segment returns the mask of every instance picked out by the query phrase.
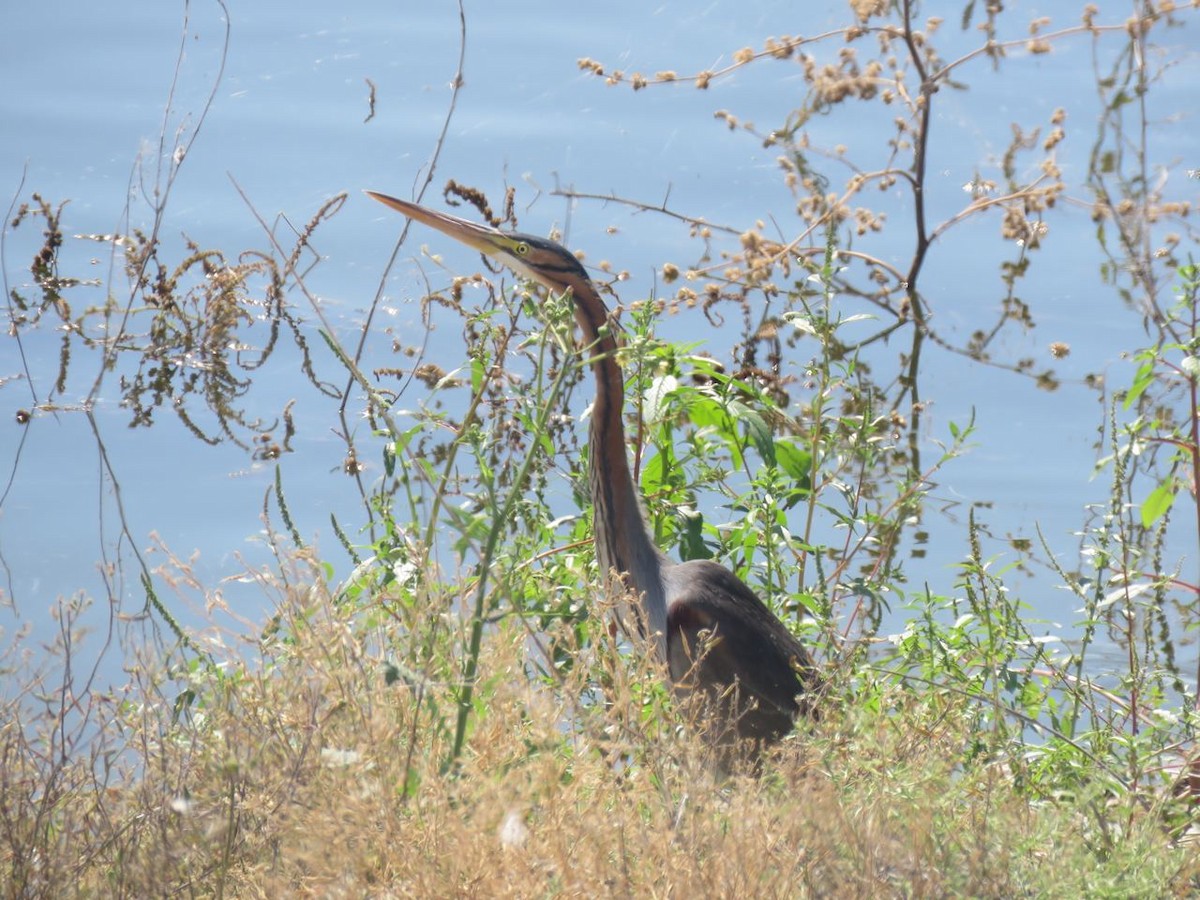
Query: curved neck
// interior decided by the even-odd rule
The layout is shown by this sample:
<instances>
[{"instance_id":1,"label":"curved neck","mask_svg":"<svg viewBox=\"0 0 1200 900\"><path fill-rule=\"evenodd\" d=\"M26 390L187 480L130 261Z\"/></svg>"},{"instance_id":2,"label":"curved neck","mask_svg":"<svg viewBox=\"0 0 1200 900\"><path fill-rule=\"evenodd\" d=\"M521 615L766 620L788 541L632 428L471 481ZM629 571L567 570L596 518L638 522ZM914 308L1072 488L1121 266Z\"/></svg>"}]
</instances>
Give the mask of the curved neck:
<instances>
[{"instance_id":1,"label":"curved neck","mask_svg":"<svg viewBox=\"0 0 1200 900\"><path fill-rule=\"evenodd\" d=\"M661 571L666 559L651 539L628 460L623 419L624 378L616 359L617 343L608 324L607 309L590 281L572 284L575 318L582 332L596 382L596 390L589 436L590 484L594 510L594 529L597 558L611 595L622 607L621 598L631 593L640 601L641 614L635 616L641 633L657 635L656 646L664 661L667 611ZM614 572L623 576L624 584L609 581Z\"/></svg>"}]
</instances>

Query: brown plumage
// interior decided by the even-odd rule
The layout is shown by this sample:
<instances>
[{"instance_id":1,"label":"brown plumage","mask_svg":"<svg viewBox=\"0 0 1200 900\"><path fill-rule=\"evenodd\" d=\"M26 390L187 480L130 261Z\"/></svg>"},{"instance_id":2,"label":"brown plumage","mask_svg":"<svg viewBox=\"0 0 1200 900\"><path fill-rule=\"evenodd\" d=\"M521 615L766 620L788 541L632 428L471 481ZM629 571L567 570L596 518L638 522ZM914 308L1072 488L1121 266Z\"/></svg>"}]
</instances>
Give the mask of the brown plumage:
<instances>
[{"instance_id":1,"label":"brown plumage","mask_svg":"<svg viewBox=\"0 0 1200 900\"><path fill-rule=\"evenodd\" d=\"M510 234L368 190L367 194L410 218L430 226L494 258L522 276L558 294L569 293L597 385L589 439L596 553L609 593L667 668L674 688L681 696L699 694L705 702L701 712L711 718L701 726L722 740L730 732L757 745L774 742L788 733L797 714L812 714L811 700L821 680L806 648L750 589L728 570L713 561L672 562L653 544L627 457L623 416L624 379L615 358L617 345L611 329L606 327L609 314L592 281L574 255L557 243L530 235Z\"/></svg>"}]
</instances>

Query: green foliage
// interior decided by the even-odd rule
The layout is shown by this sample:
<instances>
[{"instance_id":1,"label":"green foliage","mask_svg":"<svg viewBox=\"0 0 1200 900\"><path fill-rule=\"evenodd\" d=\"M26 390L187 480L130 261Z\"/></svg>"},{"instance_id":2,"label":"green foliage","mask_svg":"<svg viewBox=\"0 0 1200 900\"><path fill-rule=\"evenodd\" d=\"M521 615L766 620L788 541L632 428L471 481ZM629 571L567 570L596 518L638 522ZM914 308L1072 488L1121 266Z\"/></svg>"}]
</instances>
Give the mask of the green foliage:
<instances>
[{"instance_id":1,"label":"green foliage","mask_svg":"<svg viewBox=\"0 0 1200 900\"><path fill-rule=\"evenodd\" d=\"M969 62L1037 44L1043 22L1011 42L997 39L1003 9L967 4L961 15L986 41L958 61L939 56L936 20L919 23L912 5L855 5L860 21L820 37L770 38L761 49L736 51L731 69L798 61L803 100L765 133L723 111L718 117L778 151L782 185L801 225L785 239L688 222L703 247L674 296L628 303L622 338L630 451L656 543L676 559L716 559L738 573L813 648L829 682L817 722L803 721L753 779L713 776L714 749L690 737L688 715L655 666L610 630L593 551L585 431L591 372L575 340L570 300L480 278L459 279L419 300L426 323L463 338L446 370L396 339L397 366L367 366L370 316L357 349L323 321L318 363L286 299L302 295L322 315L298 265L309 237L338 210L340 197L317 212L292 249L230 254L189 242L175 263L155 232L105 237L129 285L92 310L75 308L82 281L62 273L63 209L35 195L12 225L43 224L31 285L9 296L14 337L49 323L64 330L52 394L38 411L56 411L82 351L98 352L136 426L168 408L202 441L231 440L276 467L263 509L272 564L245 573L274 607L267 624L228 635L189 631L164 599L163 585L193 585L189 563L170 556L156 573L138 559L148 607L171 641L132 661L126 693L99 698L73 665L82 599L60 605L52 649L63 671L19 678L0 715L0 828L11 894L316 893L816 894L1033 896L1131 896L1195 892L1193 804L1200 791L1194 747L1200 681L1176 657L1197 627L1197 585L1183 574L1200 554L1200 271L1175 257L1179 236L1154 249L1155 223L1183 213L1154 195L1126 117L1144 115L1146 40L1171 14L1145 5L1135 20L1075 26L1061 33L1122 42L1111 69L1096 80L1103 110L1087 175L1108 284L1145 319L1149 345L1133 352L1129 388L1105 400L1106 496L1082 528L1077 563L1045 540L1037 560L1070 595L1075 622L1034 621L1019 577L1036 552L996 553L975 507L958 527L968 547L948 590L910 587L905 554L937 507L937 480L976 440L974 418L927 427L920 360L934 348L1055 389L1057 372L1000 356L1001 335L1032 330L1039 308L1021 293L1047 244L1047 223L1066 188L1053 154L1065 120L1054 113L1045 134L1016 125L992 178L975 178L962 205L935 224L927 164L938 93L963 87ZM289 500L292 415L252 413L252 376L290 336L305 386L337 399L344 472L361 508L331 519L332 540L319 547ZM925 264L960 223L999 212L996 320L971 320L963 338L941 331ZM895 133L879 147L815 150L806 128L853 102L857 115L883 112ZM734 348L664 338L672 314L697 306L710 323L740 322ZM906 216L913 243L901 267L870 238ZM687 78L605 75L639 89ZM225 607L217 586L200 585L210 612ZM19 644L3 658L6 673L23 673ZM889 220L888 198L902 189L907 206ZM1174 277L1174 301L1159 302L1165 273ZM725 73L699 72L689 79L703 89ZM482 206L476 191L447 189Z\"/></svg>"}]
</instances>

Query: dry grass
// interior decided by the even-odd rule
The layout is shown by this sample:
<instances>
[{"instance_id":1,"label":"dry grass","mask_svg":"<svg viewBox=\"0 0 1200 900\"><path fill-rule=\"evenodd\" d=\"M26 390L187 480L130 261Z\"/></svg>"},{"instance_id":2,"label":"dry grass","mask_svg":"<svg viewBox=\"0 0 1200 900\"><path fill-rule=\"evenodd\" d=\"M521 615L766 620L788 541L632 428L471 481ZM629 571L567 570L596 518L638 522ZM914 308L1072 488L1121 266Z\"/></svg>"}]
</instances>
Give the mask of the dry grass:
<instances>
[{"instance_id":1,"label":"dry grass","mask_svg":"<svg viewBox=\"0 0 1200 900\"><path fill-rule=\"evenodd\" d=\"M457 681L466 640L462 597L447 600L434 585L404 600L386 596L339 602L325 588L320 564L301 555L260 577L279 621L259 637L257 626L193 637L212 663L166 671L164 648L127 654L129 685L101 692L81 667L71 610L65 610L55 670L33 671L21 640L0 658L0 896L1195 896L1200 866L1191 847L1173 843L1192 811L1165 816L1156 795L1169 752L1189 752L1193 724L1144 740L1161 714L1142 687L1155 681L1159 650L1138 650L1143 606L1153 586L1156 610L1168 609L1167 581L1193 609L1195 591L1159 577L1167 518L1155 533L1127 517L1128 497L1180 493L1176 468L1197 461L1194 371L1182 369L1175 351L1192 352L1196 330L1195 272L1182 278L1186 303L1163 316L1189 206L1143 176L1155 168L1142 106L1119 102L1159 82L1149 33L1174 22L1174 4L1067 27L1052 40L1095 39L1102 117L1091 137L1064 110L1050 116L1048 139L1039 145L1037 122L1017 122L999 168L991 163L971 183L970 205L947 204L925 172L943 122L937 85L968 84L971 59L998 68L1005 50L1029 49L1020 37L996 42L992 9L980 45L957 59L933 50L938 19L917 22L915 4L872 6L879 38L877 61L863 40L862 22L809 38L770 38L758 49L735 51L733 66L682 76L666 71L655 78L622 74L587 58L580 65L638 89L687 79L702 89L758 61L795 60L810 91L801 109L779 111L787 127L761 134L730 111L717 115L778 151L785 193L803 221L779 241L728 229L740 250L712 248L708 222L674 213L721 259L711 270L689 271L667 308L722 305L753 326L746 360L780 353L776 322L757 324L758 293L788 282L798 258L833 270L834 250L854 244L855 262L788 297L788 312L820 339L820 353L766 366L784 387L801 372L806 385L794 450L826 448L821 484L860 483L845 515L873 524L838 553L839 574L871 558L871 590L882 596L900 570L886 560L928 481L892 431L924 441L916 362L927 342L1054 387L1055 372L1007 359L998 339L1010 327L1032 328L1036 282L1024 280L1067 189L1054 154L1069 132L1094 145L1088 193L1104 250L1098 260L1124 302L1158 311L1133 424L1112 423L1112 521L1084 539L1086 579L1057 571L1078 596L1091 628L1119 630L1137 662L1128 673L1107 673L1132 699L1083 706L1041 771L1011 731L991 742L975 731L990 687L1045 657L1007 652L1033 642L998 599L976 540L961 585L985 638L951 647L908 687L862 670L837 673L819 724L805 724L753 775L720 776L659 685L659 672L620 653L597 630L583 643L564 625L575 664L548 678L532 662L541 658L528 628L514 616L489 624L462 755L456 754ZM66 382L68 361L105 347L104 371L117 373L113 347L135 356L124 404L147 425L164 396L191 431L254 446L262 461L286 451L293 423L239 405L249 367L230 348L255 345L254 323L294 329L306 373L322 392L285 293L302 294L323 315L296 266L314 231L336 213L344 194L315 212L291 251L201 255L192 245L181 262L154 237L166 228L167 196L208 108L162 144L177 164L147 193L156 199L147 235L123 236L130 290L119 329L108 304L67 327L55 382ZM463 317L466 356L489 374L469 408L492 409L496 448L422 437L396 463L447 458L440 491L457 471L453 453L478 452L477 496L527 499L551 468L571 472L579 447L568 433L556 461L527 478L533 448L552 430L540 412L554 407L542 376L501 376L525 344L516 304L493 294L484 311L464 309L459 280L437 307ZM985 316L944 334L930 313L955 298L921 275L952 225L1003 210L996 286L1007 299L991 323ZM63 210L35 196L14 219L36 221L32 288L12 292L23 330L67 316ZM857 118L877 109L896 130L883 166L845 163L872 148L813 148L798 123L844 109ZM698 473L682 489L665 481L647 494L672 516L732 448L746 449L742 425L693 438ZM872 380L835 333L861 312L884 314L873 339L855 338L854 348L908 333L896 367ZM467 563L481 570L550 554L563 535L548 530ZM476 522L412 502L414 532L433 536L444 525L476 549ZM814 525L821 501L815 462L805 500L810 514L799 541L786 549L800 568L820 558ZM653 323L629 309L649 372L673 372L682 351L653 349ZM911 215L912 259L901 267L868 238ZM835 574L828 624L862 596ZM514 531L533 532L549 507L529 504ZM524 567L492 582L496 597L526 583ZM1185 456L1133 452L1148 436ZM203 348L206 366L158 365ZM559 351L527 357L538 373L552 371ZM1151 222L1179 229L1152 252ZM369 451L346 438L346 473ZM388 417L372 386L368 407L374 425ZM909 187L908 213L888 214L897 191ZM1048 705L1011 709L1012 717L1046 718ZM1115 266L1109 245L1146 256ZM279 443L255 423L288 422ZM776 483L754 506L775 515ZM499 529L516 503L487 510ZM838 66L816 64L838 40ZM535 607L506 595L498 610ZM1129 39L1100 54L1099 37ZM395 484L370 495L386 508ZM829 223L844 223L828 244L820 236ZM1095 728L1099 738L1076 743L1078 729ZM545 618L561 615L549 598L538 609ZM1080 669L1053 690L1075 690ZM581 583L572 571L556 590Z\"/></svg>"},{"instance_id":2,"label":"dry grass","mask_svg":"<svg viewBox=\"0 0 1200 900\"><path fill-rule=\"evenodd\" d=\"M468 752L452 772L443 772L452 733L453 699L445 683L385 683L381 656L418 660L431 634L342 613L320 588L282 592L280 635L256 642L258 653L233 653L219 671L192 674L198 701L180 724L173 724L171 706L126 696L64 756L50 754L55 716L10 717L0 733L6 896L217 894L242 897L327 896L1034 896L1049 892L1135 895L1150 885L1181 890L1200 874L1191 853L1172 848L1152 816L1127 822L1120 859L1096 852L1083 798L1061 803L1035 802L1015 789L1004 765L965 765L967 708L938 698L895 697L893 708L877 714L832 706L822 722L791 738L757 776L717 776L656 691L638 691L654 677L602 646L557 687L527 678L530 650L524 628L499 627L489 635L481 668L484 676ZM609 672L608 706L581 706L588 670Z\"/></svg>"}]
</instances>

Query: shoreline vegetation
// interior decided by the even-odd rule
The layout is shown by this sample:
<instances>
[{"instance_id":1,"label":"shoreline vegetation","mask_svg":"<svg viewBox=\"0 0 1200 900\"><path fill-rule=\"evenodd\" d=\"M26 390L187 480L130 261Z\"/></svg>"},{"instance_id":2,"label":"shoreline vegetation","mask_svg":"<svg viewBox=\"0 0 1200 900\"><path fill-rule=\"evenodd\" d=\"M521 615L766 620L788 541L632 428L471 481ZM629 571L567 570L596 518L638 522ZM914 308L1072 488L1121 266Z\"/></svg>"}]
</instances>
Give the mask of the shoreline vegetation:
<instances>
[{"instance_id":1,"label":"shoreline vegetation","mask_svg":"<svg viewBox=\"0 0 1200 900\"><path fill-rule=\"evenodd\" d=\"M740 228L689 217L664 203L560 189L573 202L628 205L687 230L697 247L693 261L661 260L657 293L637 298L611 266L584 261L618 308L632 457L656 543L674 559L716 558L748 583L813 652L828 683L820 718L803 722L751 772L720 772L656 667L610 631L591 540L585 433L590 386L567 301L493 274L440 273L424 286L390 284L387 270L358 337L328 321L307 279L313 238L332 226L358 190L333 195L283 244L243 182L236 186L264 230L262 249L167 241L174 181L194 151L223 73L187 128L164 123L159 145L140 165L151 228L73 237L70 204L23 185L4 230L9 327L5 340L25 368L16 428L56 415L87 418L118 508L122 478L94 425L99 402L118 407L135 430L176 420L199 441L234 444L276 475L258 524L273 560L233 576L262 592L266 621L241 618L168 542L123 530L121 558L104 577L141 585L145 610L121 613L119 596L61 598L48 663L36 660L26 634L5 635L0 743L0 895L14 897L213 895L498 896L1187 896L1200 892L1194 818L1200 795L1195 638L1200 574L1200 271L1195 264L1195 168L1159 156L1164 109L1150 110L1167 61L1153 51L1168 29L1196 28L1196 5L1138 1L1120 18L1083 5L1070 25L967 2L954 23L923 16L915 3L854 0L841 27L814 36L767 36L714 70L619 72L606 60L579 59L600 90L717 90L746 71L779 72L789 103L770 124L719 110L721 123L774 153L795 219ZM958 521L967 552L946 595L907 583L903 564L939 503L938 473L974 463L975 421L929 423L921 358L934 352L1054 391L1072 347L1053 339L1046 360L1007 357L1005 339L1034 331L1046 310L1030 280L1055 257L1053 222L1068 211L1090 215L1107 295L1095 305L1129 317L1128 367L1087 380L1098 403L1096 477L1109 486L1107 502L1081 513L1077 547L1016 540L1005 559L990 555L975 507ZM1091 47L1098 121L1072 116L1069 91L1042 121L1013 121L1011 143L948 203L928 174L944 138L937 119L945 95L1069 45ZM286 359L299 389L341 403L334 425L359 518L336 518L316 546L288 507L294 414L254 407L256 372ZM954 299L926 273L951 233L987 222L986 270L999 302L950 332L936 313ZM461 359L432 360L419 340L381 361L364 350L387 286L463 336ZM420 189L497 228L515 225L516 194L495 198L436 173L461 91L468 17L459 7L464 42L442 132ZM1065 630L1032 619L1017 576L1029 564L1052 572L1079 612ZM698 315L741 335L725 359L660 335L671 315ZM811 138L819 120L877 114L887 131L877 146L821 146ZM25 342L53 328L62 338L49 371L31 369ZM77 247L112 255L112 278L98 283L78 275ZM1066 141L1090 146L1088 172L1068 179L1058 157ZM975 50L949 59L937 50L948 28L976 35ZM106 685L85 645L119 658L123 683ZM195 627L184 596L203 597L203 615L245 627ZM905 236L906 259L872 253L882 233ZM109 633L81 634L80 622L109 603ZM371 117L388 115L371 82ZM882 622L899 611L905 627L886 634ZM31 274L12 279L20 253Z\"/></svg>"}]
</instances>

